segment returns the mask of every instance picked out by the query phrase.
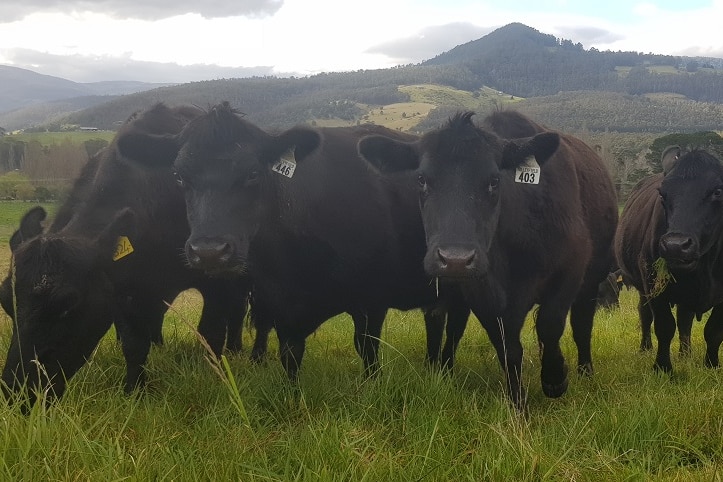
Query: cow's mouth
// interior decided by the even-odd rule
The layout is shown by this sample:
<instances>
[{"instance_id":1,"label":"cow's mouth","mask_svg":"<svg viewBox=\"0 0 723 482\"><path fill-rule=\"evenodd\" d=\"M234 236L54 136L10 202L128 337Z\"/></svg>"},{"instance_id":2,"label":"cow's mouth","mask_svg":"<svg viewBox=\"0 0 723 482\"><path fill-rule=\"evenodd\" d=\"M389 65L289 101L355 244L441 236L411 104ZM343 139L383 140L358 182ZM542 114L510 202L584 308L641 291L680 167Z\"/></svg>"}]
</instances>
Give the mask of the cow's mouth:
<instances>
[{"instance_id":1,"label":"cow's mouth","mask_svg":"<svg viewBox=\"0 0 723 482\"><path fill-rule=\"evenodd\" d=\"M249 267L247 263L241 262L236 263L219 264L211 265L207 265L200 267L206 275L216 278L234 278L238 276L244 276L249 274Z\"/></svg>"},{"instance_id":2,"label":"cow's mouth","mask_svg":"<svg viewBox=\"0 0 723 482\"><path fill-rule=\"evenodd\" d=\"M698 259L687 259L667 258L666 260L669 270L676 272L687 272L695 270L698 264Z\"/></svg>"}]
</instances>

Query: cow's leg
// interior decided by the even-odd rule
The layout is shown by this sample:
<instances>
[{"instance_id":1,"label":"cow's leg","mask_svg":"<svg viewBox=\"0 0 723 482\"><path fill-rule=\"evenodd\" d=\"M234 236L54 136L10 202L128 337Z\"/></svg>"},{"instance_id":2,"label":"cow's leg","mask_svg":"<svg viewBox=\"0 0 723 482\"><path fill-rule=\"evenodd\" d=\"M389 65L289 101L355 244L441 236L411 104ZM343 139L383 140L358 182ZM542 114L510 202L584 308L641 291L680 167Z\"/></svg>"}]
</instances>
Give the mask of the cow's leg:
<instances>
[{"instance_id":1,"label":"cow's leg","mask_svg":"<svg viewBox=\"0 0 723 482\"><path fill-rule=\"evenodd\" d=\"M484 313L473 309L473 310L487 332L491 342L495 349L505 376L508 396L517 410L524 412L526 408L526 392L522 384L521 374L523 350L520 340L520 335L524 317L517 317L507 316L494 318L484 317Z\"/></svg>"},{"instance_id":2,"label":"cow's leg","mask_svg":"<svg viewBox=\"0 0 723 482\"><path fill-rule=\"evenodd\" d=\"M255 324L255 335L254 342L250 356L251 361L255 363L259 363L263 362L267 354L269 334L272 328L271 323L266 322Z\"/></svg>"},{"instance_id":3,"label":"cow's leg","mask_svg":"<svg viewBox=\"0 0 723 482\"><path fill-rule=\"evenodd\" d=\"M427 352L426 357L427 362L432 366L438 366L440 361L442 341L446 320L446 304L440 300L434 305L422 308L425 324Z\"/></svg>"},{"instance_id":4,"label":"cow's leg","mask_svg":"<svg viewBox=\"0 0 723 482\"><path fill-rule=\"evenodd\" d=\"M248 309L248 297L246 294L237 304L236 302L230 307L228 316L227 316L226 339L226 350L232 353L240 353L242 350L242 335L243 327Z\"/></svg>"},{"instance_id":5,"label":"cow's leg","mask_svg":"<svg viewBox=\"0 0 723 482\"><path fill-rule=\"evenodd\" d=\"M654 369L662 371L667 373L671 373L673 369L670 354L670 345L675 333L676 323L669 304L663 297L659 296L650 300L650 305L653 313L655 334L658 342L658 347Z\"/></svg>"},{"instance_id":6,"label":"cow's leg","mask_svg":"<svg viewBox=\"0 0 723 482\"><path fill-rule=\"evenodd\" d=\"M639 293L638 309L641 332L641 338L640 351L650 351L653 347L651 332L651 327L653 323L653 313L651 308L645 297Z\"/></svg>"},{"instance_id":7,"label":"cow's leg","mask_svg":"<svg viewBox=\"0 0 723 482\"><path fill-rule=\"evenodd\" d=\"M122 349L126 364L125 392L130 393L138 388L142 388L146 382L145 364L150 350L152 329L162 322L167 306L157 300L143 300L135 296L132 313L124 309L116 318L116 326L120 334Z\"/></svg>"},{"instance_id":8,"label":"cow's leg","mask_svg":"<svg viewBox=\"0 0 723 482\"><path fill-rule=\"evenodd\" d=\"M224 344L227 343L230 351L241 351L241 334L243 322L248 308L248 284L227 280L210 280L198 288L203 297L203 307L198 327L198 332L205 340L209 347L216 357L220 357L223 352Z\"/></svg>"},{"instance_id":9,"label":"cow's leg","mask_svg":"<svg viewBox=\"0 0 723 482\"><path fill-rule=\"evenodd\" d=\"M457 348L466 328L468 320L470 314L470 310L460 292L458 292L448 294L447 311L446 338L442 354L442 366L450 371L453 367Z\"/></svg>"},{"instance_id":10,"label":"cow's leg","mask_svg":"<svg viewBox=\"0 0 723 482\"><path fill-rule=\"evenodd\" d=\"M676 311L679 342L679 354L684 357L688 357L692 354L691 337L692 324L695 316L693 311L682 307L679 305Z\"/></svg>"},{"instance_id":11,"label":"cow's leg","mask_svg":"<svg viewBox=\"0 0 723 482\"><path fill-rule=\"evenodd\" d=\"M275 325L275 320L272 308L274 304L265 301L258 293L254 292L250 298L250 324L254 327L255 331L254 343L251 351L250 358L252 362L257 363L264 361L267 351L269 333Z\"/></svg>"},{"instance_id":12,"label":"cow's leg","mask_svg":"<svg viewBox=\"0 0 723 482\"><path fill-rule=\"evenodd\" d=\"M305 336L293 331L277 326L277 334L279 341L279 350L280 360L290 381L294 383L298 382L298 372L301 366L305 350Z\"/></svg>"},{"instance_id":13,"label":"cow's leg","mask_svg":"<svg viewBox=\"0 0 723 482\"><path fill-rule=\"evenodd\" d=\"M573 337L578 353L578 359L577 370L580 375L590 376L594 373L591 352L591 343L593 323L596 307L596 289L588 288L580 291L570 308L570 323ZM540 318L545 313L545 319L550 320L550 337L559 351L559 340L565 327L566 308L560 307L549 313L547 308L542 306L538 314L538 340L542 340L539 329ZM550 354L550 360L557 367L558 361L552 361L557 355ZM543 360L542 369L545 373L545 359L543 350ZM551 378L559 378L560 372ZM551 387L552 393L557 391ZM562 389L561 395L566 389ZM547 351L547 344L544 349ZM565 388L567 383L565 380Z\"/></svg>"},{"instance_id":14,"label":"cow's leg","mask_svg":"<svg viewBox=\"0 0 723 482\"><path fill-rule=\"evenodd\" d=\"M705 366L711 368L717 368L719 365L719 350L720 346L723 341L723 305L718 304L714 307L706 323L704 330L704 335L706 342L706 353L704 361Z\"/></svg>"},{"instance_id":15,"label":"cow's leg","mask_svg":"<svg viewBox=\"0 0 723 482\"><path fill-rule=\"evenodd\" d=\"M162 346L164 342L162 331L163 322L163 318L160 318L158 323L152 326L151 335L151 343L157 346Z\"/></svg>"},{"instance_id":16,"label":"cow's leg","mask_svg":"<svg viewBox=\"0 0 723 482\"><path fill-rule=\"evenodd\" d=\"M562 396L568 388L568 370L559 343L565 328L567 309L557 304L543 304L539 308L535 325L537 335L541 351L541 381L543 392L547 397L556 398ZM590 358L590 339L592 323L584 318L578 319L578 323L572 334L578 347L578 355L579 359L578 372L587 374L592 373L592 366ZM587 315L587 307L585 303L580 302L576 304L578 311L577 316ZM595 302L593 298L592 307L592 313L594 314Z\"/></svg>"},{"instance_id":17,"label":"cow's leg","mask_svg":"<svg viewBox=\"0 0 723 482\"><path fill-rule=\"evenodd\" d=\"M378 352L382 326L387 312L387 308L369 308L365 310L354 311L351 315L355 326L354 341L355 349L363 360L365 376L370 376L376 374L379 368L378 357Z\"/></svg>"}]
</instances>

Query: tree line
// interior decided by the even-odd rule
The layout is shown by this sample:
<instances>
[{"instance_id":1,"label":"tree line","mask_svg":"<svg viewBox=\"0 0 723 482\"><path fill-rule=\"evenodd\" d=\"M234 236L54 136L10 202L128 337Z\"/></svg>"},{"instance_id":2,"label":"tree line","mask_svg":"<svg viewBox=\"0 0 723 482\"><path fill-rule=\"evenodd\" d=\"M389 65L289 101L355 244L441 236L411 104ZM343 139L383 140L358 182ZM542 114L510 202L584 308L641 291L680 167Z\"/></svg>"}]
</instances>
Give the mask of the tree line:
<instances>
[{"instance_id":1,"label":"tree line","mask_svg":"<svg viewBox=\"0 0 723 482\"><path fill-rule=\"evenodd\" d=\"M29 200L42 202L61 199L67 192L89 158L109 143L103 139L92 139L79 142L74 141L71 136L44 145L39 140L19 140L11 136L0 138L0 199Z\"/></svg>"}]
</instances>

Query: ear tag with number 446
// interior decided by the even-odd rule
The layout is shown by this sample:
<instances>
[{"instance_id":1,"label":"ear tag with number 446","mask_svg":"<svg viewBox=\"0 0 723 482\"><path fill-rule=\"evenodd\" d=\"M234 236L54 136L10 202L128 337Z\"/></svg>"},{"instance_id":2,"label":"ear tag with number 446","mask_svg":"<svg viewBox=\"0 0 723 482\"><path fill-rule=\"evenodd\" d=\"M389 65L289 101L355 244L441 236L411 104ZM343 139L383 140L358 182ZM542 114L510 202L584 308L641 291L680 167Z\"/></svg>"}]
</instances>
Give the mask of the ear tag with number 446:
<instances>
[{"instance_id":1,"label":"ear tag with number 446","mask_svg":"<svg viewBox=\"0 0 723 482\"><path fill-rule=\"evenodd\" d=\"M296 162L294 158L293 151L292 151L279 158L277 162L273 164L271 169L275 172L292 179L296 166Z\"/></svg>"},{"instance_id":2,"label":"ear tag with number 446","mask_svg":"<svg viewBox=\"0 0 723 482\"><path fill-rule=\"evenodd\" d=\"M515 182L527 184L539 184L541 169L534 156L529 156L526 160L517 167L515 171Z\"/></svg>"}]
</instances>

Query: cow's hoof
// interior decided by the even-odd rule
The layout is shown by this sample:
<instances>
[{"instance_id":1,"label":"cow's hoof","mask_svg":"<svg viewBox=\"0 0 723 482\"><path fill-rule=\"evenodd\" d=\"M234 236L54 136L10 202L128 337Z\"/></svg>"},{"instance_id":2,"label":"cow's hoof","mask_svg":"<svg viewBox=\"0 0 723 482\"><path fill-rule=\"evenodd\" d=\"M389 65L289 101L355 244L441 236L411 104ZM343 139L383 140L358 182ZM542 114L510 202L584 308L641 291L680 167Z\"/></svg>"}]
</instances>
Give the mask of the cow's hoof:
<instances>
[{"instance_id":1,"label":"cow's hoof","mask_svg":"<svg viewBox=\"0 0 723 482\"><path fill-rule=\"evenodd\" d=\"M542 389L544 394L549 398L558 398L562 396L567 390L568 386L568 379L566 376L561 383L557 384L542 383Z\"/></svg>"},{"instance_id":2,"label":"cow's hoof","mask_svg":"<svg viewBox=\"0 0 723 482\"><path fill-rule=\"evenodd\" d=\"M587 364L578 365L577 370L579 376L584 377L592 377L594 373L594 371L593 367L591 363L585 363Z\"/></svg>"},{"instance_id":3,"label":"cow's hoof","mask_svg":"<svg viewBox=\"0 0 723 482\"><path fill-rule=\"evenodd\" d=\"M653 367L654 371L657 373L673 374L673 370L672 365L668 364L661 364L656 362Z\"/></svg>"},{"instance_id":4,"label":"cow's hoof","mask_svg":"<svg viewBox=\"0 0 723 482\"><path fill-rule=\"evenodd\" d=\"M563 395L567 391L568 385L568 368L566 364L562 364L562 372L561 381L557 382L550 383L550 381L546 381L544 376L541 379L543 392L547 397L552 398L557 398ZM590 369L592 368L590 365Z\"/></svg>"}]
</instances>

